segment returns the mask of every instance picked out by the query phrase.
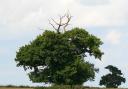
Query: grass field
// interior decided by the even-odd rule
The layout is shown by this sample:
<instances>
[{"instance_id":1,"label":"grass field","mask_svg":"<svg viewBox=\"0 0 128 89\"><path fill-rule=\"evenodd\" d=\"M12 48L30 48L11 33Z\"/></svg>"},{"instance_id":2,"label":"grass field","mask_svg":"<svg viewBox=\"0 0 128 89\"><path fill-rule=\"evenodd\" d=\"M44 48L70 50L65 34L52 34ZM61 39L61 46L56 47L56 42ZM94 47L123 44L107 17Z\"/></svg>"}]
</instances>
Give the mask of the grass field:
<instances>
[{"instance_id":1,"label":"grass field","mask_svg":"<svg viewBox=\"0 0 128 89\"><path fill-rule=\"evenodd\" d=\"M0 88L1 89L34 89L32 88L2 88L4 87Z\"/></svg>"},{"instance_id":2,"label":"grass field","mask_svg":"<svg viewBox=\"0 0 128 89\"><path fill-rule=\"evenodd\" d=\"M92 87L88 87L80 86L76 86L70 87L72 86L67 86L63 85L65 86L59 86L45 87L35 87L23 86L19 87L21 86L17 87L18 86L0 86L0 89L116 89L114 88L106 88ZM128 89L128 88L116 88L119 89Z\"/></svg>"},{"instance_id":3,"label":"grass field","mask_svg":"<svg viewBox=\"0 0 128 89\"><path fill-rule=\"evenodd\" d=\"M75 89L115 89L115 88L75 88ZM4 88L4 87L0 87L0 89L34 89L34 88L13 88L11 87L11 88ZM69 88L57 88L57 89L69 89ZM127 89L127 88L117 88L117 89ZM47 88L39 88L39 89L47 89ZM53 88L53 89L56 89L56 88ZM50 89L52 89L50 88ZM38 89L38 88L37 88ZM49 88L48 88L49 89Z\"/></svg>"}]
</instances>

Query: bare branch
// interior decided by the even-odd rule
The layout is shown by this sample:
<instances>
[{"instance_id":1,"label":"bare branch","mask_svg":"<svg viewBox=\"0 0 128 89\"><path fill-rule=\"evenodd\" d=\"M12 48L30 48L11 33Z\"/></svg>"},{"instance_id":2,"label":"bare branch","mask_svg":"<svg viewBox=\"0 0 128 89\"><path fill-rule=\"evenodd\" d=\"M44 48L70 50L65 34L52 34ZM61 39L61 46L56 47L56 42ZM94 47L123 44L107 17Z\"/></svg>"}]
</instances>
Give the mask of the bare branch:
<instances>
[{"instance_id":1,"label":"bare branch","mask_svg":"<svg viewBox=\"0 0 128 89\"><path fill-rule=\"evenodd\" d=\"M57 30L59 31L61 26L63 25L61 25L62 21L62 16L59 16L60 18Z\"/></svg>"},{"instance_id":2,"label":"bare branch","mask_svg":"<svg viewBox=\"0 0 128 89\"><path fill-rule=\"evenodd\" d=\"M53 18L52 20L55 24L59 25L59 23L57 23Z\"/></svg>"},{"instance_id":3,"label":"bare branch","mask_svg":"<svg viewBox=\"0 0 128 89\"><path fill-rule=\"evenodd\" d=\"M65 32L66 30L67 25L68 26L70 21L72 17L71 15L67 14L66 17L67 17L67 21L64 25L63 29L64 29Z\"/></svg>"},{"instance_id":4,"label":"bare branch","mask_svg":"<svg viewBox=\"0 0 128 89\"><path fill-rule=\"evenodd\" d=\"M59 16L59 21L58 22L53 19L51 19L57 26L57 28L52 24L50 20L49 19L50 26L51 24L53 28L59 33L60 33L60 28L63 27L63 30L66 31L66 27L68 26L72 16L67 13L68 14L62 15L64 16ZM63 20L66 19L68 20L64 23Z\"/></svg>"},{"instance_id":5,"label":"bare branch","mask_svg":"<svg viewBox=\"0 0 128 89\"><path fill-rule=\"evenodd\" d=\"M49 19L49 24L56 30L57 30L53 24L52 24L50 20Z\"/></svg>"}]
</instances>

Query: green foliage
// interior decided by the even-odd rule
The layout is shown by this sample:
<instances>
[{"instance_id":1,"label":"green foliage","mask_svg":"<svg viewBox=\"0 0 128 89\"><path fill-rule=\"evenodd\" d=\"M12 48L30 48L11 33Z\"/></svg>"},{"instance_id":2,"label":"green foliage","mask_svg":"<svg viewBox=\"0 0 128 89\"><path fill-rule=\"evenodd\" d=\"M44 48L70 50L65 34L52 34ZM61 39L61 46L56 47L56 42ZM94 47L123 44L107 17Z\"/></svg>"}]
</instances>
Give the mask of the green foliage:
<instances>
[{"instance_id":1,"label":"green foliage","mask_svg":"<svg viewBox=\"0 0 128 89\"><path fill-rule=\"evenodd\" d=\"M59 33L59 34L53 31L49 31L47 30L41 35L40 35L34 40L27 45L21 47L17 53L15 60L17 62L17 66L23 66L25 70L31 70L29 74L28 74L31 81L36 82L41 82L59 84L71 85L75 85L77 84L79 85L86 81L94 79L95 75L96 68L94 68L94 65L84 60L84 57L88 56L85 54L90 54L88 55L93 56L96 58L101 59L101 57L103 54L100 50L99 48L102 43L99 38L95 37L95 36L90 34L86 31L83 29L77 28L75 28L73 29L64 33Z\"/></svg>"},{"instance_id":2,"label":"green foliage","mask_svg":"<svg viewBox=\"0 0 128 89\"><path fill-rule=\"evenodd\" d=\"M104 76L103 75L100 81L100 85L104 85L108 88L118 88L119 84L120 86L123 81L124 84L126 80L124 80L126 79L122 77L122 75L121 70L120 70L117 68L111 65L108 66L104 68L108 69L111 73L108 74Z\"/></svg>"}]
</instances>

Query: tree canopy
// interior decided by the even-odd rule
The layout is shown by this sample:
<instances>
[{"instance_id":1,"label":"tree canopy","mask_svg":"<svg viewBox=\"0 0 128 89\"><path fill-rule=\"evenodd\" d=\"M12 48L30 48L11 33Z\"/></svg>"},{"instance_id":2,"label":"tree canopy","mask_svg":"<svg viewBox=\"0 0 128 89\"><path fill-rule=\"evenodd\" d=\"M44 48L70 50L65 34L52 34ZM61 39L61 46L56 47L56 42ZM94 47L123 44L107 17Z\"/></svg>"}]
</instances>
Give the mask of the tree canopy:
<instances>
[{"instance_id":1,"label":"tree canopy","mask_svg":"<svg viewBox=\"0 0 128 89\"><path fill-rule=\"evenodd\" d=\"M126 81L124 77L121 76L123 75L121 71L122 70L120 70L117 68L111 65L108 66L104 68L108 69L111 73L108 74L104 76L103 75L100 81L100 85L104 85L108 88L118 88L119 85L121 85L121 83L125 83L125 81Z\"/></svg>"}]
</instances>

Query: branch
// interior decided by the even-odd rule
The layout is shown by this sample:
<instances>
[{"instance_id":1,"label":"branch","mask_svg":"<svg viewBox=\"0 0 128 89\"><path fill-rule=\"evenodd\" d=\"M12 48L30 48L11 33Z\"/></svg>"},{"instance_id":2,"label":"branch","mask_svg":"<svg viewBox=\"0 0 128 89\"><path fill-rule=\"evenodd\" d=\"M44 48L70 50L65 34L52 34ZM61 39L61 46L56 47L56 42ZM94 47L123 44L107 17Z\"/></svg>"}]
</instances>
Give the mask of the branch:
<instances>
[{"instance_id":1,"label":"branch","mask_svg":"<svg viewBox=\"0 0 128 89\"><path fill-rule=\"evenodd\" d=\"M66 14L62 16L59 16L59 21L58 22L53 19L51 19L57 26L57 28L52 24L50 20L49 21L50 25L52 25L52 27L58 32L56 33L60 33L60 29L62 26L65 32L66 30L67 25L68 26L72 16L68 14ZM64 19L65 18L68 20L64 23L62 23Z\"/></svg>"},{"instance_id":2,"label":"branch","mask_svg":"<svg viewBox=\"0 0 128 89\"><path fill-rule=\"evenodd\" d=\"M53 24L52 24L50 20L49 19L49 24L56 30L57 30Z\"/></svg>"},{"instance_id":3,"label":"branch","mask_svg":"<svg viewBox=\"0 0 128 89\"><path fill-rule=\"evenodd\" d=\"M72 17L72 16L68 14L66 15L67 19L67 22L65 23L63 29L64 27L64 31L66 31L66 27L68 26L70 21Z\"/></svg>"},{"instance_id":4,"label":"branch","mask_svg":"<svg viewBox=\"0 0 128 89\"><path fill-rule=\"evenodd\" d=\"M53 19L51 17L52 21L56 24L59 25L59 23L58 23Z\"/></svg>"}]
</instances>

